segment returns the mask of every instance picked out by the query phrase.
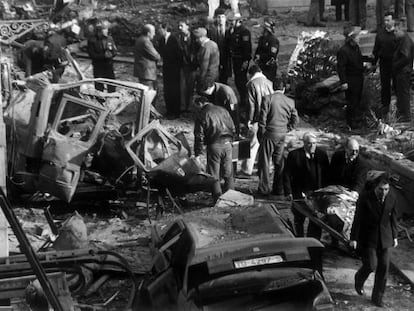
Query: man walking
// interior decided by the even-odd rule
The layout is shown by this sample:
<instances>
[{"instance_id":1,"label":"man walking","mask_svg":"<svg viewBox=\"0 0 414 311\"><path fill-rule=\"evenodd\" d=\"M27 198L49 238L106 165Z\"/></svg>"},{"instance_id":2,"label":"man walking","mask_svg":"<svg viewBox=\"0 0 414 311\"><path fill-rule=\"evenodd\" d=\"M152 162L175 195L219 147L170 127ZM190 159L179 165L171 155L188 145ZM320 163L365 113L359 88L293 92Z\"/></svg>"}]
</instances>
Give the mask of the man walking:
<instances>
[{"instance_id":1,"label":"man walking","mask_svg":"<svg viewBox=\"0 0 414 311\"><path fill-rule=\"evenodd\" d=\"M381 93L382 113L381 118L385 118L387 116L389 109L391 97L392 66L393 60L393 56L396 46L395 25L395 21L391 12L387 12L384 16L384 27L378 29L373 50L374 60L374 64L377 64L379 59L381 87Z\"/></svg>"},{"instance_id":2,"label":"man walking","mask_svg":"<svg viewBox=\"0 0 414 311\"><path fill-rule=\"evenodd\" d=\"M211 174L216 180L212 190L213 201L217 201L222 193L234 188L232 160L232 143L235 132L235 126L229 113L225 108L215 105L206 101L206 98L200 98L196 102L199 112L195 121L194 134L195 138L194 149L195 156L198 157L202 154L203 148L203 142L207 149L207 173ZM222 176L224 179L224 187L222 192L220 182Z\"/></svg>"},{"instance_id":3,"label":"man walking","mask_svg":"<svg viewBox=\"0 0 414 311\"><path fill-rule=\"evenodd\" d=\"M274 93L264 97L261 106L258 125L258 138L260 145L259 149L258 170L259 179L258 192L259 195L267 195L271 194L278 195L283 195L283 157L286 134L295 127L298 121L298 116L294 101L283 94L283 91L278 90ZM270 183L270 161L273 161L274 167L274 174L273 187Z\"/></svg>"},{"instance_id":4,"label":"man walking","mask_svg":"<svg viewBox=\"0 0 414 311\"><path fill-rule=\"evenodd\" d=\"M375 277L374 286L371 297L372 302L379 307L384 307L383 299L389 270L390 254L390 248L398 245L397 235L396 198L390 190L390 183L388 174L384 173L375 179L374 184L374 188L363 193L359 198L357 202L356 210L350 238L351 240L350 245L355 249L359 249L362 257L362 266L355 275L355 289L359 295L364 295L364 284L370 273L375 271Z\"/></svg>"},{"instance_id":5,"label":"man walking","mask_svg":"<svg viewBox=\"0 0 414 311\"><path fill-rule=\"evenodd\" d=\"M293 199L298 200L303 199L303 195L323 187L327 185L329 161L326 151L317 146L317 137L312 132L308 132L303 135L303 147L294 150L289 152L284 170L285 195ZM298 237L304 237L304 226L305 216L293 208L292 212L294 216L294 228ZM319 239L321 230L313 222L309 222L307 236Z\"/></svg>"},{"instance_id":6,"label":"man walking","mask_svg":"<svg viewBox=\"0 0 414 311\"><path fill-rule=\"evenodd\" d=\"M242 161L241 166L241 173L249 176L252 175L254 165L259 147L259 143L257 138L258 124L260 111L263 97L271 94L274 92L273 88L273 84L262 72L258 64L254 64L249 68L248 72L251 77L247 84L247 89L249 109L247 125L249 131L247 136L250 140L250 158Z\"/></svg>"},{"instance_id":7,"label":"man walking","mask_svg":"<svg viewBox=\"0 0 414 311\"><path fill-rule=\"evenodd\" d=\"M138 78L140 83L147 85L151 89L156 89L157 79L157 68L156 66L157 62L161 60L161 56L154 47L152 41L155 35L155 27L150 24L146 24L143 28L142 34L137 39L135 44L134 55L134 71L133 75Z\"/></svg>"},{"instance_id":8,"label":"man walking","mask_svg":"<svg viewBox=\"0 0 414 311\"><path fill-rule=\"evenodd\" d=\"M357 119L360 119L362 110L361 101L363 86L363 73L364 71L362 55L359 46L359 41L360 27L345 27L344 31L345 39L345 43L339 50L337 54L337 71L343 88L345 92L347 104L346 109L346 122L351 129L358 126Z\"/></svg>"},{"instance_id":9,"label":"man walking","mask_svg":"<svg viewBox=\"0 0 414 311\"><path fill-rule=\"evenodd\" d=\"M400 29L397 29L395 33L397 39L396 46L393 57L392 66L393 84L394 82L395 93L397 97L397 103L396 103L399 121L404 122L411 122L410 99L410 79L413 67L414 49L414 43L408 34Z\"/></svg>"}]
</instances>

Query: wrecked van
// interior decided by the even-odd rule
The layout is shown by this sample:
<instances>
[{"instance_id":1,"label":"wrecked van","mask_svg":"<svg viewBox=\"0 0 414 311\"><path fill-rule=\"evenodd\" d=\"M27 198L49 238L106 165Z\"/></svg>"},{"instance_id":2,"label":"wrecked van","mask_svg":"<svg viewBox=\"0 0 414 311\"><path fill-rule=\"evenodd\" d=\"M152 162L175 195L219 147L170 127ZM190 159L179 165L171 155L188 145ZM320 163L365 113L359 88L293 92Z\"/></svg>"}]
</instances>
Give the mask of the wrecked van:
<instances>
[{"instance_id":1,"label":"wrecked van","mask_svg":"<svg viewBox=\"0 0 414 311\"><path fill-rule=\"evenodd\" d=\"M19 86L15 89L5 110L5 121L7 125L9 174L12 187L29 192L39 192L51 194L69 203L83 178L83 173L93 166L94 158L102 151L103 142L114 133L122 137L120 131L125 124L130 124L128 128L132 130L131 136L148 124L151 108L151 104L156 92L141 84L137 83L105 79L90 79L62 84L51 84L39 74L36 78L27 80L25 86ZM94 84L115 85L116 93L104 93L96 90ZM131 163L122 163L121 169L133 162L125 150L120 150L125 153L125 161Z\"/></svg>"},{"instance_id":2,"label":"wrecked van","mask_svg":"<svg viewBox=\"0 0 414 311\"><path fill-rule=\"evenodd\" d=\"M333 301L322 278L322 257L323 245L317 240L310 238L295 238L273 204L232 212L223 225L212 225L216 222L211 219L205 221L178 219L159 238L155 238L156 245L152 277L145 281L140 291L139 309L150 310L296 310L334 310ZM251 226L244 226L248 221Z\"/></svg>"}]
</instances>

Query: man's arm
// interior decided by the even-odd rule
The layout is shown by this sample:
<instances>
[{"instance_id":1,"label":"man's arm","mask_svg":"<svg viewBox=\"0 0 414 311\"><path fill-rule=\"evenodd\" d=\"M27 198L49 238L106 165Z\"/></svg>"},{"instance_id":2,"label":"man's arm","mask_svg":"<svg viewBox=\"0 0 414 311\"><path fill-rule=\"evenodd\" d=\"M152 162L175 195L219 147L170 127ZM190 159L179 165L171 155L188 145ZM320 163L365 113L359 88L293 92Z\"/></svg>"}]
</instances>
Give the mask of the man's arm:
<instances>
[{"instance_id":1,"label":"man's arm","mask_svg":"<svg viewBox=\"0 0 414 311\"><path fill-rule=\"evenodd\" d=\"M293 99L292 101L290 111L290 119L288 125L288 131L290 131L294 129L297 126L299 119L298 113L295 107Z\"/></svg>"},{"instance_id":2,"label":"man's arm","mask_svg":"<svg viewBox=\"0 0 414 311\"><path fill-rule=\"evenodd\" d=\"M147 58L154 61L160 61L161 57L160 55L155 48L153 44L149 41L145 41L144 46L144 54L146 57Z\"/></svg>"},{"instance_id":3,"label":"man's arm","mask_svg":"<svg viewBox=\"0 0 414 311\"><path fill-rule=\"evenodd\" d=\"M287 159L286 164L284 168L283 173L284 178L283 179L285 196L289 196L292 194L292 190L291 183L294 161L292 152L289 152Z\"/></svg>"},{"instance_id":4,"label":"man's arm","mask_svg":"<svg viewBox=\"0 0 414 311\"><path fill-rule=\"evenodd\" d=\"M208 69L209 65L210 57L211 50L207 47L205 47L200 50L200 71L199 76L200 74L200 80L203 81L207 74Z\"/></svg>"},{"instance_id":5,"label":"man's arm","mask_svg":"<svg viewBox=\"0 0 414 311\"><path fill-rule=\"evenodd\" d=\"M340 49L337 54L337 72L341 82L341 84L345 84L347 83L346 68L348 60L346 53L341 49Z\"/></svg>"},{"instance_id":6,"label":"man's arm","mask_svg":"<svg viewBox=\"0 0 414 311\"><path fill-rule=\"evenodd\" d=\"M258 125L258 131L257 135L259 142L261 141L266 130L267 116L269 112L271 99L271 96L265 96L263 99L260 111Z\"/></svg>"},{"instance_id":7,"label":"man's arm","mask_svg":"<svg viewBox=\"0 0 414 311\"><path fill-rule=\"evenodd\" d=\"M366 199L365 195L361 196L360 196L356 204L356 209L352 226L350 236L350 240L353 241L358 241L359 235L360 234L361 222L362 211L366 208Z\"/></svg>"},{"instance_id":8,"label":"man's arm","mask_svg":"<svg viewBox=\"0 0 414 311\"><path fill-rule=\"evenodd\" d=\"M257 99L257 94L256 94L254 85L251 83L249 83L247 88L248 98L249 108L249 112L248 121L253 122L255 118L255 115L258 115L259 112L256 110L258 110Z\"/></svg>"}]
</instances>

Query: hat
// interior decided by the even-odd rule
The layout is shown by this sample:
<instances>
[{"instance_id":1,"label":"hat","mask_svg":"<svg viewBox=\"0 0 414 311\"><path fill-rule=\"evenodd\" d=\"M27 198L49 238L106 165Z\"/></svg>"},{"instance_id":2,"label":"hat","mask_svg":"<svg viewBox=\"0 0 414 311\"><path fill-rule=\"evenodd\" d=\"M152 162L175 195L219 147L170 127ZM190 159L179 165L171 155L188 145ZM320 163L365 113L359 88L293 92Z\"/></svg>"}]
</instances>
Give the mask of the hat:
<instances>
[{"instance_id":1,"label":"hat","mask_svg":"<svg viewBox=\"0 0 414 311\"><path fill-rule=\"evenodd\" d=\"M343 33L345 37L355 37L359 34L361 33L361 27L359 26L349 26L349 25L344 27L344 31Z\"/></svg>"},{"instance_id":2,"label":"hat","mask_svg":"<svg viewBox=\"0 0 414 311\"><path fill-rule=\"evenodd\" d=\"M274 31L275 23L273 21L269 20L265 20L263 26L266 29L270 32L273 33Z\"/></svg>"},{"instance_id":3,"label":"hat","mask_svg":"<svg viewBox=\"0 0 414 311\"><path fill-rule=\"evenodd\" d=\"M224 15L226 14L226 10L224 8L220 8L220 7L216 9L214 13L214 17L217 17L219 15Z\"/></svg>"},{"instance_id":4,"label":"hat","mask_svg":"<svg viewBox=\"0 0 414 311\"><path fill-rule=\"evenodd\" d=\"M194 36L198 38L202 37L206 37L207 36L207 32L206 28L202 27L200 27L196 28L193 32Z\"/></svg>"}]
</instances>

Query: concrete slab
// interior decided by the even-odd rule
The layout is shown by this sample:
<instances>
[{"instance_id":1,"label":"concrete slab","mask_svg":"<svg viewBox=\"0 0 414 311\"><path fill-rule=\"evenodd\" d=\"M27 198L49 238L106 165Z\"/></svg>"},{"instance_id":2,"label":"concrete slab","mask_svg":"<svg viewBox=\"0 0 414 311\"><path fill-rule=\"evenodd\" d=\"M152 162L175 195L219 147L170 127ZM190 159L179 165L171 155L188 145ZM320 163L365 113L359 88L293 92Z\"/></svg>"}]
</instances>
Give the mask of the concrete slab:
<instances>
[{"instance_id":1,"label":"concrete slab","mask_svg":"<svg viewBox=\"0 0 414 311\"><path fill-rule=\"evenodd\" d=\"M414 285L414 262L412 261L412 257L414 253L414 243L406 239L402 240L399 240L399 246L392 249L391 262L394 267L398 270L402 277L403 277L412 284Z\"/></svg>"}]
</instances>

